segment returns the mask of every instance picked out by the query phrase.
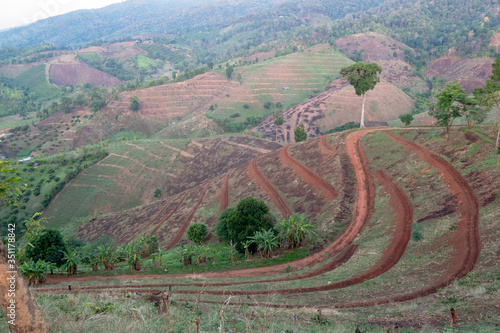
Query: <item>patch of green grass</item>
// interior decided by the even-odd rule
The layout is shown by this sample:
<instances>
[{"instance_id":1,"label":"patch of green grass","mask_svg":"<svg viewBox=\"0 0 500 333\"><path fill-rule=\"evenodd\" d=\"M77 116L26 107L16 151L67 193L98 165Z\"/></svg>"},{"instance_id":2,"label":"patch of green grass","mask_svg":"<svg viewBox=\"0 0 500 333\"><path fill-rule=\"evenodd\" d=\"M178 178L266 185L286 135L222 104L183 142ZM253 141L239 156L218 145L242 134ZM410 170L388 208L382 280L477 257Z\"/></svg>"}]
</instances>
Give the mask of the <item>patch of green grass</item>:
<instances>
[{"instance_id":1,"label":"patch of green grass","mask_svg":"<svg viewBox=\"0 0 500 333\"><path fill-rule=\"evenodd\" d=\"M153 60L141 54L138 54L136 58L136 64L139 69L148 68L148 67L152 67L154 68L158 66L158 64Z\"/></svg>"},{"instance_id":2,"label":"patch of green grass","mask_svg":"<svg viewBox=\"0 0 500 333\"><path fill-rule=\"evenodd\" d=\"M9 116L0 118L0 130L8 128L32 124L33 122L37 122L41 119L37 118L34 118L34 114L31 114L28 116L33 118L25 119L20 118L22 117L16 116Z\"/></svg>"},{"instance_id":3,"label":"patch of green grass","mask_svg":"<svg viewBox=\"0 0 500 333\"><path fill-rule=\"evenodd\" d=\"M15 83L28 89L37 96L37 98L44 100L50 100L61 96L60 90L56 87L48 83L46 76L45 69L46 65L42 64L29 69L25 72L19 76L14 80Z\"/></svg>"},{"instance_id":4,"label":"patch of green grass","mask_svg":"<svg viewBox=\"0 0 500 333\"><path fill-rule=\"evenodd\" d=\"M92 66L95 66L101 64L101 62L105 59L100 53L94 52L86 52L84 53L79 53L77 56L78 59Z\"/></svg>"},{"instance_id":5,"label":"patch of green grass","mask_svg":"<svg viewBox=\"0 0 500 333\"><path fill-rule=\"evenodd\" d=\"M26 148L22 151L20 152L15 156L18 158L24 158L30 156L31 153L35 150L36 150L36 146L31 146Z\"/></svg>"}]
</instances>

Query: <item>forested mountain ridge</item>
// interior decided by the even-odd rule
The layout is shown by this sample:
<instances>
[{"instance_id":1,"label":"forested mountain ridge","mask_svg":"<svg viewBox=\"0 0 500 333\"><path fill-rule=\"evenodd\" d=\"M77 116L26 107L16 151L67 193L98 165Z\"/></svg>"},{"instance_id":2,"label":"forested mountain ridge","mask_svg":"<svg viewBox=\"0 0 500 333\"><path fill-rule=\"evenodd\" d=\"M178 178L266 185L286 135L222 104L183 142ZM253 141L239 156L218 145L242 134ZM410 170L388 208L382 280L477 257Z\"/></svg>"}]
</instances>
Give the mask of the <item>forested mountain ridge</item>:
<instances>
[{"instance_id":1,"label":"forested mountain ridge","mask_svg":"<svg viewBox=\"0 0 500 333\"><path fill-rule=\"evenodd\" d=\"M0 33L0 46L27 46L45 42L60 46L78 46L96 39L127 36L138 34L154 34L173 33L180 29L188 27L210 24L214 24L240 16L250 12L267 8L278 1L263 0L257 1L241 1L221 2L214 0L195 0L187 2L178 0L161 1L157 0L132 0L93 10L81 10L39 21L27 26L14 29Z\"/></svg>"}]
</instances>

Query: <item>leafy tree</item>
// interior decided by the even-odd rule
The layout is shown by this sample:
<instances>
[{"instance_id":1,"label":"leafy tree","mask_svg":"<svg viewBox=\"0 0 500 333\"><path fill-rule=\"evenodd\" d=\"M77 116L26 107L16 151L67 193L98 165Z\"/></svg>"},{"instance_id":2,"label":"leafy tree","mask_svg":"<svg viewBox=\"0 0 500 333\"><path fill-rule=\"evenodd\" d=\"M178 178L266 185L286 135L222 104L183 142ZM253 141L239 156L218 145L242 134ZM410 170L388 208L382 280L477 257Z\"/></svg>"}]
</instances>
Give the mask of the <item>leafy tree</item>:
<instances>
[{"instance_id":1,"label":"leafy tree","mask_svg":"<svg viewBox=\"0 0 500 333\"><path fill-rule=\"evenodd\" d=\"M154 253L158 252L159 247L158 242L157 236L155 235L150 235L152 236L143 237L139 240L139 244L141 251L141 257L146 258L150 256Z\"/></svg>"},{"instance_id":2,"label":"leafy tree","mask_svg":"<svg viewBox=\"0 0 500 333\"><path fill-rule=\"evenodd\" d=\"M11 163L6 160L0 159L0 176L1 174L0 183L0 198L3 199L7 197L9 202L14 204L21 193L22 187L18 185L21 179L17 177L11 176L8 175L14 175L17 171L11 168Z\"/></svg>"},{"instance_id":3,"label":"leafy tree","mask_svg":"<svg viewBox=\"0 0 500 333\"><path fill-rule=\"evenodd\" d=\"M300 123L295 129L294 132L295 141L298 142L305 141L307 138L307 133L303 124L304 123Z\"/></svg>"},{"instance_id":4,"label":"leafy tree","mask_svg":"<svg viewBox=\"0 0 500 333\"><path fill-rule=\"evenodd\" d=\"M97 86L95 88L94 86L90 92L89 98L90 96L90 101L89 106L94 113L96 112L106 105L106 102L105 91L101 88Z\"/></svg>"},{"instance_id":5,"label":"leafy tree","mask_svg":"<svg viewBox=\"0 0 500 333\"><path fill-rule=\"evenodd\" d=\"M39 259L48 263L54 263L57 267L61 267L64 263L64 254L67 250L66 245L61 234L58 230L52 229L45 229L38 237L33 240L32 245L26 248L26 257L31 260L37 262Z\"/></svg>"},{"instance_id":6,"label":"leafy tree","mask_svg":"<svg viewBox=\"0 0 500 333\"><path fill-rule=\"evenodd\" d=\"M127 245L126 250L127 256L126 254L127 260L127 262L131 268L137 271L141 270L141 248L139 244L135 243L132 243Z\"/></svg>"},{"instance_id":7,"label":"leafy tree","mask_svg":"<svg viewBox=\"0 0 500 333\"><path fill-rule=\"evenodd\" d=\"M405 126L409 126L414 119L413 115L411 114L403 114L405 115L400 115L399 118L403 123Z\"/></svg>"},{"instance_id":8,"label":"leafy tree","mask_svg":"<svg viewBox=\"0 0 500 333\"><path fill-rule=\"evenodd\" d=\"M244 248L242 244L258 231L267 230L273 227L274 222L274 218L269 212L269 208L264 202L251 197L246 197L239 202L234 210L228 215L226 220L229 239L231 241L235 244L236 249L240 252L244 253ZM256 249L253 247L252 252Z\"/></svg>"},{"instance_id":9,"label":"leafy tree","mask_svg":"<svg viewBox=\"0 0 500 333\"><path fill-rule=\"evenodd\" d=\"M228 242L230 238L229 233L227 227L227 220L228 216L236 209L233 207L228 207L223 211L219 217L218 222L216 225L215 230L215 234L219 241L224 242Z\"/></svg>"},{"instance_id":10,"label":"leafy tree","mask_svg":"<svg viewBox=\"0 0 500 333\"><path fill-rule=\"evenodd\" d=\"M205 224L201 223L196 223L191 225L190 225L187 230L187 236L189 240L197 244L199 244L203 243L206 238L208 234L207 226Z\"/></svg>"},{"instance_id":11,"label":"leafy tree","mask_svg":"<svg viewBox=\"0 0 500 333\"><path fill-rule=\"evenodd\" d=\"M134 95L135 96L130 97L129 102L130 102L129 109L133 111L138 111L140 106L138 97Z\"/></svg>"},{"instance_id":12,"label":"leafy tree","mask_svg":"<svg viewBox=\"0 0 500 333\"><path fill-rule=\"evenodd\" d=\"M363 95L362 109L361 116L360 127L365 127L364 120L365 105L366 97L366 93L370 90L374 89L375 85L381 80L377 75L377 73L381 73L382 69L379 65L375 63L370 63L358 62L354 64L346 67L341 68L340 73L344 78L348 80L351 85L355 88L355 93L359 96Z\"/></svg>"},{"instance_id":13,"label":"leafy tree","mask_svg":"<svg viewBox=\"0 0 500 333\"><path fill-rule=\"evenodd\" d=\"M156 189L154 193L154 198L160 198L162 194L161 190L160 189Z\"/></svg>"},{"instance_id":14,"label":"leafy tree","mask_svg":"<svg viewBox=\"0 0 500 333\"><path fill-rule=\"evenodd\" d=\"M446 88L443 89L434 96L437 98L437 103L431 106L429 113L432 116L437 119L437 124L446 127L446 141L449 137L449 132L454 120L462 116L469 99L464 89L459 88L459 82L455 83L448 83Z\"/></svg>"},{"instance_id":15,"label":"leafy tree","mask_svg":"<svg viewBox=\"0 0 500 333\"><path fill-rule=\"evenodd\" d=\"M98 246L99 258L99 259L105 268L105 270L112 270L114 269L114 265L118 259L118 256L115 250L110 246L106 246L102 245L103 246Z\"/></svg>"},{"instance_id":16,"label":"leafy tree","mask_svg":"<svg viewBox=\"0 0 500 333\"><path fill-rule=\"evenodd\" d=\"M234 69L232 65L229 65L226 69L226 75L229 81L231 79L233 71L234 71Z\"/></svg>"},{"instance_id":17,"label":"leafy tree","mask_svg":"<svg viewBox=\"0 0 500 333\"><path fill-rule=\"evenodd\" d=\"M72 102L71 98L65 96L61 98L59 106L60 110L67 114L70 113L72 104Z\"/></svg>"},{"instance_id":18,"label":"leafy tree","mask_svg":"<svg viewBox=\"0 0 500 333\"><path fill-rule=\"evenodd\" d=\"M276 126L280 126L284 123L284 119L282 115L279 115L276 119L274 123Z\"/></svg>"},{"instance_id":19,"label":"leafy tree","mask_svg":"<svg viewBox=\"0 0 500 333\"><path fill-rule=\"evenodd\" d=\"M214 65L213 61L209 61L208 60L207 65L210 70L212 70Z\"/></svg>"}]
</instances>

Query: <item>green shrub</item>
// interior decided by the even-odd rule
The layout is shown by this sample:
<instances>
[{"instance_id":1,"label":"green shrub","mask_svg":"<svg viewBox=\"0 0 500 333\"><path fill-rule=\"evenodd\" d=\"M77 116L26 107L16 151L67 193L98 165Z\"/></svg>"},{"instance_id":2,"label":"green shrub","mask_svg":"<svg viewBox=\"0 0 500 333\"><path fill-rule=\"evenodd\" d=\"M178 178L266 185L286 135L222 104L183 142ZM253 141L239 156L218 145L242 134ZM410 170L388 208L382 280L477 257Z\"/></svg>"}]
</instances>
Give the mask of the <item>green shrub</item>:
<instances>
[{"instance_id":1,"label":"green shrub","mask_svg":"<svg viewBox=\"0 0 500 333\"><path fill-rule=\"evenodd\" d=\"M58 230L52 229L45 229L45 231L38 237L34 239L31 243L34 246L26 246L26 257L31 260L35 262L42 260L49 263L53 263L59 268L64 262L63 260L64 254L67 250L66 245L61 234Z\"/></svg>"},{"instance_id":2,"label":"green shrub","mask_svg":"<svg viewBox=\"0 0 500 333\"><path fill-rule=\"evenodd\" d=\"M228 207L223 211L219 217L219 220L215 228L215 234L218 239L222 242L228 242L229 240L229 236L227 226L227 218L230 214L231 212L235 210L235 208L233 207Z\"/></svg>"},{"instance_id":3,"label":"green shrub","mask_svg":"<svg viewBox=\"0 0 500 333\"><path fill-rule=\"evenodd\" d=\"M269 207L263 202L252 197L248 197L241 200L233 211L228 216L226 220L229 240L236 244L236 249L243 254L244 250L243 244L258 231L268 230L274 227L274 217L269 212ZM253 246L250 251L255 251L257 247Z\"/></svg>"},{"instance_id":4,"label":"green shrub","mask_svg":"<svg viewBox=\"0 0 500 333\"><path fill-rule=\"evenodd\" d=\"M203 243L206 238L208 234L207 226L205 224L201 223L196 223L191 225L190 225L187 230L187 236L189 240L195 243L199 244Z\"/></svg>"}]
</instances>

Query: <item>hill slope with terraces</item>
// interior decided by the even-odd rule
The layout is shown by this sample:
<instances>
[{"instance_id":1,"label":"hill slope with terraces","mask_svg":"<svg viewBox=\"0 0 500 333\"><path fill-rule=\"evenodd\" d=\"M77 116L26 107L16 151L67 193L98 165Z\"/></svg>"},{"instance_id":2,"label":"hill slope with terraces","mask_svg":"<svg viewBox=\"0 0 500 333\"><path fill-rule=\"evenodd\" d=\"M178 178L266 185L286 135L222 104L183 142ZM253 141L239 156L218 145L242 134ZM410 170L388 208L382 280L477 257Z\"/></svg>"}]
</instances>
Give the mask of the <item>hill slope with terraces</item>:
<instances>
[{"instance_id":1,"label":"hill slope with terraces","mask_svg":"<svg viewBox=\"0 0 500 333\"><path fill-rule=\"evenodd\" d=\"M169 133L183 137L191 137L190 128L194 132L200 129L191 122L198 116L206 114L213 119L243 122L250 118L263 119L273 112L283 110L275 105L282 105L287 122L283 127L289 132L300 122L306 123L309 135L314 137L325 131L349 121L358 121L361 101L344 82L337 80L341 68L353 62L327 45L318 45L309 49L284 56L261 59L257 63L235 67L231 80L226 79L222 70L199 75L187 81L167 84L120 94L118 100L112 101L86 126L81 130L79 138L75 142L76 146L106 138L119 131L139 131L149 135L156 132L168 124L171 129L163 132L162 137L168 137ZM385 122L395 119L401 114L411 112L413 105L412 99L388 82L383 82L368 94L368 121ZM130 99L133 95L138 97L140 108L138 112L129 111ZM267 129L258 131L267 133L268 137L276 137L276 133L271 133L268 120L263 126ZM282 142L293 142L286 133L282 135ZM312 112L311 116L303 117L307 112Z\"/></svg>"},{"instance_id":2,"label":"hill slope with terraces","mask_svg":"<svg viewBox=\"0 0 500 333\"><path fill-rule=\"evenodd\" d=\"M294 213L305 213L316 226L318 236L308 242L309 256L289 263L265 267L179 274L136 275L113 277L98 277L101 284L75 288L75 292L107 293L140 292L158 292L172 287L174 297L191 302L196 296L203 304L219 303L231 295L233 305L265 304L269 307L296 309L307 307L324 310L369 307L355 310L361 313L371 312L379 315L393 308L403 315L397 317L401 327L445 326L448 321L449 301L455 296L453 304L459 314L470 313L469 321L459 324L464 328L475 323L494 325L496 306L499 296L497 291L499 259L495 243L500 231L496 222L498 218L498 179L494 170L497 158L492 148L495 131L486 126L473 131L462 129L454 129L449 141L443 141L441 129L415 129L393 130L369 129L324 136L268 152L230 171L159 202L128 211L95 218L82 226L78 234L85 239L95 239L101 235L109 235L122 244L141 236L156 234L167 250L185 241L185 231L191 223L204 222L213 227L217 216L223 209L250 195L267 202L275 216L282 218ZM66 290L55 284L35 291L39 293L60 293ZM53 281L90 282L95 278L88 276ZM465 296L479 286L486 290L470 299ZM412 230L418 230L424 237L418 242L411 239ZM372 306L386 303L383 311ZM411 305L416 299L420 304L417 309ZM385 318L377 324L389 323L391 319ZM120 281L134 279L131 284Z\"/></svg>"},{"instance_id":3,"label":"hill slope with terraces","mask_svg":"<svg viewBox=\"0 0 500 333\"><path fill-rule=\"evenodd\" d=\"M430 78L443 78L448 81L453 82L460 82L460 87L470 94L475 88L483 87L486 81L492 73L492 65L495 59L487 57L477 57L468 59L459 57L447 56L434 60L425 71L424 75Z\"/></svg>"},{"instance_id":4,"label":"hill slope with terraces","mask_svg":"<svg viewBox=\"0 0 500 333\"><path fill-rule=\"evenodd\" d=\"M59 226L73 222L79 219L98 214L116 212L147 204L157 205L164 201L153 198L157 189L161 190L161 197L169 201L173 197L213 178L221 175L263 153L267 153L281 146L277 143L250 137L230 137L215 139L205 139L198 141L149 139L113 142L108 147L109 155L95 165L87 169L70 182L51 203L45 213L53 217L49 223L53 226Z\"/></svg>"},{"instance_id":5,"label":"hill slope with terraces","mask_svg":"<svg viewBox=\"0 0 500 333\"><path fill-rule=\"evenodd\" d=\"M284 123L278 127L275 123L275 118L271 116L265 119L254 131L264 134L268 138L288 143L295 142L294 129L303 122L309 138L318 137L323 133L335 127L340 126L348 122L359 122L361 115L362 96L357 96L352 86L346 81L342 79L336 79L323 92L302 103L287 109L282 112ZM367 126L382 125L391 120L397 119L400 114L411 113L415 102L402 91L386 81L381 81L374 89L366 94L365 121Z\"/></svg>"},{"instance_id":6,"label":"hill slope with terraces","mask_svg":"<svg viewBox=\"0 0 500 333\"><path fill-rule=\"evenodd\" d=\"M336 41L337 47L347 56L352 56L361 53L361 60L368 63L374 62L380 65L383 69L380 76L389 83L393 84L401 89L408 88L413 91L420 92L425 92L428 88L426 82L417 76L413 74L413 67L407 62L405 52L415 55L416 51L404 44L380 33L371 32L352 35L345 38L341 38Z\"/></svg>"}]
</instances>

